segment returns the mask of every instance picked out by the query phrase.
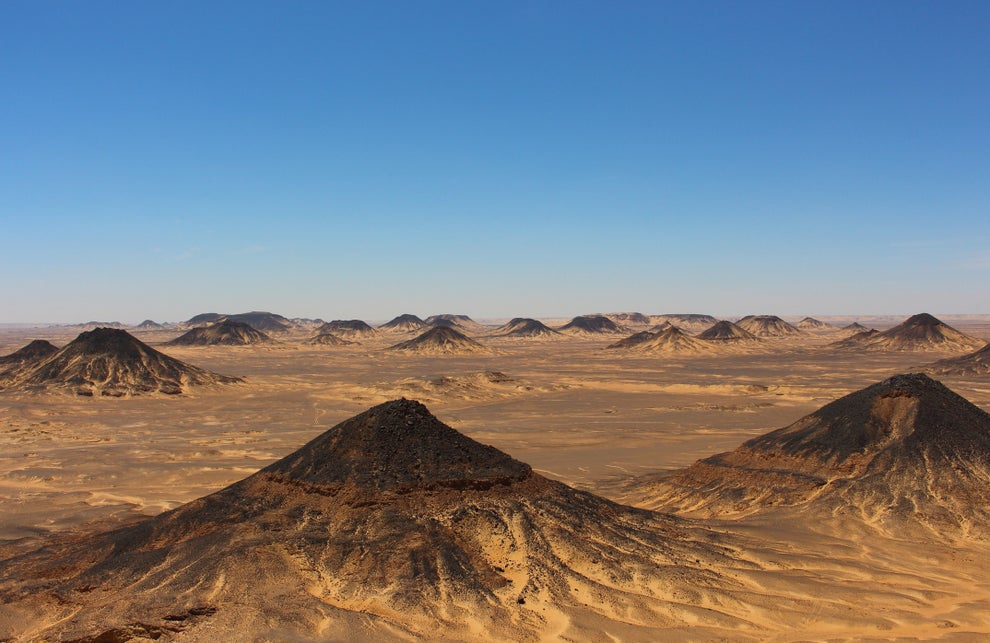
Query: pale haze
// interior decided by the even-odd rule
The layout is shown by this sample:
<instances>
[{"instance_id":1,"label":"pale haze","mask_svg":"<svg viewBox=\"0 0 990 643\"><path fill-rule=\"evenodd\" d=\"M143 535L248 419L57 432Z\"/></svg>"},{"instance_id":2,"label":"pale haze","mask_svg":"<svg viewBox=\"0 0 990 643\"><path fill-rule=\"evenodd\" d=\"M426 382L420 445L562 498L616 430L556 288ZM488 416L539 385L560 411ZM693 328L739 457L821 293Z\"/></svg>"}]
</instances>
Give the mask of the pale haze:
<instances>
[{"instance_id":1,"label":"pale haze","mask_svg":"<svg viewBox=\"0 0 990 643\"><path fill-rule=\"evenodd\" d=\"M0 322L175 321L206 311L270 310L293 317L388 319L400 313L466 313L476 318L562 316L598 311L812 314L990 313L990 42L986 2L691 2L485 2L123 3L6 2L0 11Z\"/></svg>"}]
</instances>

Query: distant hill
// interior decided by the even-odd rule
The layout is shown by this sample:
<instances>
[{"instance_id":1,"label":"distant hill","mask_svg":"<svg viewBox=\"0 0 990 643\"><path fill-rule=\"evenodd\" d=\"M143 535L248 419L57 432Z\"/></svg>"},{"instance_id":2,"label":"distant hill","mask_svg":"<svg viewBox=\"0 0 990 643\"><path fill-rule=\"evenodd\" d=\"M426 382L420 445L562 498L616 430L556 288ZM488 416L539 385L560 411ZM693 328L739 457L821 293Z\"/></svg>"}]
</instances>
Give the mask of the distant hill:
<instances>
[{"instance_id":1,"label":"distant hill","mask_svg":"<svg viewBox=\"0 0 990 643\"><path fill-rule=\"evenodd\" d=\"M777 316L771 315L755 315L745 317L736 322L737 326L749 332L758 337L782 337L801 334L800 330Z\"/></svg>"},{"instance_id":2,"label":"distant hill","mask_svg":"<svg viewBox=\"0 0 990 643\"><path fill-rule=\"evenodd\" d=\"M86 396L118 397L153 393L180 394L193 387L237 382L240 379L215 374L185 363L156 351L125 331L117 329L99 328L79 334L77 338L24 373L9 386L34 391L63 390Z\"/></svg>"},{"instance_id":3,"label":"distant hill","mask_svg":"<svg viewBox=\"0 0 990 643\"><path fill-rule=\"evenodd\" d=\"M698 335L699 339L718 342L752 342L759 341L758 337L752 333L726 320L722 320L717 322L711 327Z\"/></svg>"},{"instance_id":4,"label":"distant hill","mask_svg":"<svg viewBox=\"0 0 990 643\"><path fill-rule=\"evenodd\" d=\"M829 345L835 348L871 351L907 351L912 352L947 351L971 352L983 347L986 342L962 333L927 313L922 313L913 316L896 326L885 331L874 333L860 333L844 340Z\"/></svg>"},{"instance_id":5,"label":"distant hill","mask_svg":"<svg viewBox=\"0 0 990 643\"><path fill-rule=\"evenodd\" d=\"M194 316L182 324L183 328L199 327L225 320L246 324L265 333L282 333L291 331L295 328L295 324L284 316L264 311L254 311L246 313L232 314L205 313Z\"/></svg>"},{"instance_id":6,"label":"distant hill","mask_svg":"<svg viewBox=\"0 0 990 643\"><path fill-rule=\"evenodd\" d=\"M428 324L417 316L412 314L403 314L394 318L388 322L378 327L379 330L385 330L399 332L416 332L428 328Z\"/></svg>"},{"instance_id":7,"label":"distant hill","mask_svg":"<svg viewBox=\"0 0 990 643\"><path fill-rule=\"evenodd\" d=\"M661 315L650 315L650 322L656 327L665 324L673 325L687 332L696 333L708 329L719 321L714 316L703 314L663 314Z\"/></svg>"},{"instance_id":8,"label":"distant hill","mask_svg":"<svg viewBox=\"0 0 990 643\"><path fill-rule=\"evenodd\" d=\"M171 346L191 346L224 345L239 346L270 343L274 341L269 336L250 325L225 318L221 321L207 326L194 328L165 344Z\"/></svg>"},{"instance_id":9,"label":"distant hill","mask_svg":"<svg viewBox=\"0 0 990 643\"><path fill-rule=\"evenodd\" d=\"M357 345L357 342L346 340L338 336L331 333L320 333L310 339L306 342L312 345L333 346Z\"/></svg>"},{"instance_id":10,"label":"distant hill","mask_svg":"<svg viewBox=\"0 0 990 643\"><path fill-rule=\"evenodd\" d=\"M474 320L467 315L459 314L440 314L429 316L424 320L426 324L432 327L452 327L467 332L477 333L489 330L490 328Z\"/></svg>"},{"instance_id":11,"label":"distant hill","mask_svg":"<svg viewBox=\"0 0 990 643\"><path fill-rule=\"evenodd\" d=\"M353 319L355 320L336 320L326 323L317 330L317 334L332 334L343 338L356 339L372 337L378 334L376 330L362 320Z\"/></svg>"},{"instance_id":12,"label":"distant hill","mask_svg":"<svg viewBox=\"0 0 990 643\"><path fill-rule=\"evenodd\" d=\"M802 330L827 330L835 328L827 323L811 317L806 317L795 324L795 327Z\"/></svg>"},{"instance_id":13,"label":"distant hill","mask_svg":"<svg viewBox=\"0 0 990 643\"><path fill-rule=\"evenodd\" d=\"M494 335L509 337L540 338L548 338L561 337L562 334L550 328L538 320L527 318L514 318L494 331Z\"/></svg>"},{"instance_id":14,"label":"distant hill","mask_svg":"<svg viewBox=\"0 0 990 643\"><path fill-rule=\"evenodd\" d=\"M675 326L670 326L663 330L658 332L643 331L605 347L609 349L623 349L638 353L669 354L703 354L712 353L718 350L717 346L712 342L693 337L685 333Z\"/></svg>"},{"instance_id":15,"label":"distant hill","mask_svg":"<svg viewBox=\"0 0 990 643\"><path fill-rule=\"evenodd\" d=\"M410 353L433 355L452 355L482 353L492 353L491 349L468 337L456 329L447 327L434 327L412 339L391 346L388 350Z\"/></svg>"},{"instance_id":16,"label":"distant hill","mask_svg":"<svg viewBox=\"0 0 990 643\"><path fill-rule=\"evenodd\" d=\"M650 317L638 312L622 312L618 313L605 313L601 315L610 319L618 325L637 326L647 326L652 323Z\"/></svg>"},{"instance_id":17,"label":"distant hill","mask_svg":"<svg viewBox=\"0 0 990 643\"><path fill-rule=\"evenodd\" d=\"M600 335L621 334L625 331L617 324L609 318L599 315L581 315L573 318L571 321L557 329L558 331L566 334L579 335Z\"/></svg>"}]
</instances>

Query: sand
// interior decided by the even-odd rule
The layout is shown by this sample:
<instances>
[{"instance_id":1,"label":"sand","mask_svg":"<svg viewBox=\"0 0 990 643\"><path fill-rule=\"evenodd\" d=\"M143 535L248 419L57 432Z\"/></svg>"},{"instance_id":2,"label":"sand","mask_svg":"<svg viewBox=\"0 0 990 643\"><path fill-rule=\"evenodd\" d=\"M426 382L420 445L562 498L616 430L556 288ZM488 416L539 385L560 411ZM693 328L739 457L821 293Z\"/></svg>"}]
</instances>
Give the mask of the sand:
<instances>
[{"instance_id":1,"label":"sand","mask_svg":"<svg viewBox=\"0 0 990 643\"><path fill-rule=\"evenodd\" d=\"M245 377L245 384L183 395L107 399L0 392L0 543L5 554L35 547L50 535L91 532L170 509L235 482L295 450L327 428L378 403L400 396L422 399L441 420L470 437L503 450L548 478L630 504L623 484L635 476L683 468L704 457L732 449L745 440L786 425L841 396L897 373L917 371L935 359L954 357L956 353L847 353L826 348L842 334L824 332L763 340L759 349L745 354L647 356L604 350L615 337L574 337L551 343L514 338L484 338L496 354L437 357L400 354L384 350L395 337L362 338L363 344L331 347L306 345L311 333L282 337L276 347L164 347L179 332L155 330L133 334L166 354L210 371ZM908 637L977 639L990 633L990 547L982 540L899 540L849 516L810 521L797 510L783 510L738 520L705 522L732 542L734 564L720 571L738 582L737 605L723 607L733 618L710 629L693 630L684 610L672 610L681 621L651 616L639 623L619 606L600 611L549 610L539 637L593 640L605 631L617 639L726 637L757 640ZM78 329L0 330L0 354L10 353L39 337L62 347L78 334ZM990 409L990 379L974 375L941 377L950 388L984 409ZM990 324L984 318L952 321L959 331L990 340ZM375 634L403 635L387 624L375 624ZM339 623L331 614L325 631L340 636Z\"/></svg>"}]
</instances>

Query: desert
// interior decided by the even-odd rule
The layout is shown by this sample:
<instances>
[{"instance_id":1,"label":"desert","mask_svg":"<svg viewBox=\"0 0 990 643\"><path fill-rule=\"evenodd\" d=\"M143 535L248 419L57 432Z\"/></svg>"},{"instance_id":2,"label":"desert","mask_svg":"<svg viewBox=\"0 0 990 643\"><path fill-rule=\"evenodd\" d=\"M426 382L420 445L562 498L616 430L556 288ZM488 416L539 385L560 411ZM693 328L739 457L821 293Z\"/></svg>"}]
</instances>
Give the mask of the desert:
<instances>
[{"instance_id":1,"label":"desert","mask_svg":"<svg viewBox=\"0 0 990 643\"><path fill-rule=\"evenodd\" d=\"M944 370L948 360L967 358L963 347L990 339L990 320L968 318L956 326L939 318L869 320L893 346L855 353L834 344L846 336L844 320L747 341L748 349L669 326L619 350L611 326L546 339L544 330L571 324L565 319L523 324L541 333L512 333L521 324L446 315L413 327L363 331L360 342L312 343L317 324L292 321L275 342L177 345L190 323L122 330L63 327L4 329L0 476L1 636L11 640L119 640L150 638L256 640L396 640L441 637L452 640L646 640L858 638L980 639L990 633L988 450L990 392L982 369ZM773 438L792 423L804 438ZM711 469L715 458L728 458L732 474ZM951 340L939 352L928 327ZM229 323L217 316L202 328Z\"/></svg>"}]
</instances>

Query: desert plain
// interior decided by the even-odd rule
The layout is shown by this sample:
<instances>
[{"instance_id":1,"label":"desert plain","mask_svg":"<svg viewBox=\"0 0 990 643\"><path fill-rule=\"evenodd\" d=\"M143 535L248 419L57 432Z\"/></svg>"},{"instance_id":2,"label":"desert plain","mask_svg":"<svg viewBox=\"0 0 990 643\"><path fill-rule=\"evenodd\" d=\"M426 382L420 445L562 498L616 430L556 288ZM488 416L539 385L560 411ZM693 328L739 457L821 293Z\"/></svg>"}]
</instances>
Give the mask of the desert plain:
<instances>
[{"instance_id":1,"label":"desert plain","mask_svg":"<svg viewBox=\"0 0 990 643\"><path fill-rule=\"evenodd\" d=\"M705 542L709 557L681 555L670 579L606 578L591 569L598 561L554 554L573 580L575 594L595 588L586 598L561 601L552 590L518 602L494 591L491 603L512 603L494 617L481 617L455 594L434 599L430 609L408 617L372 597L309 591L327 608L320 619L252 615L252 606L234 605L223 594L185 619L169 619L166 606L140 621L80 617L89 595L60 611L6 596L0 612L0 640L121 640L162 637L166 640L488 640L986 640L990 635L990 545L984 528L941 530L927 523L894 527L857 512L807 512L799 505L723 514L665 505L650 494L652 481L794 422L836 400L898 374L920 372L936 360L960 356L960 350L841 351L830 345L853 334L840 329L854 319L826 319L832 326L761 340L736 351L641 353L606 348L638 329L627 326L623 333L522 337L497 335L499 320L465 330L485 351L430 355L388 348L417 336L416 330L378 330L341 345L311 344L312 327L273 335L273 342L242 346L165 345L184 332L176 328L128 329L136 338L173 358L216 373L244 378L236 384L192 388L180 395L79 396L65 391L0 390L0 565L46 545L124 527L221 490L290 454L334 426L377 405L402 398L419 401L444 424L529 466L540 476L624 505L656 511L674 525L664 539ZM64 347L81 329L62 327L0 329L0 355L12 353L35 338ZM990 380L986 374L932 375L975 406L990 410ZM970 337L990 342L990 317L939 317ZM860 320L882 331L904 320L893 317ZM679 581L697 590L696 596L680 594ZM713 575L719 579L696 583L692 574ZM568 320L541 320L558 329ZM634 539L615 547L636 550Z\"/></svg>"}]
</instances>

